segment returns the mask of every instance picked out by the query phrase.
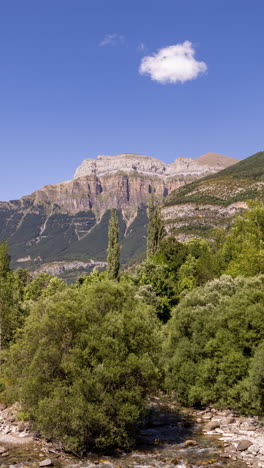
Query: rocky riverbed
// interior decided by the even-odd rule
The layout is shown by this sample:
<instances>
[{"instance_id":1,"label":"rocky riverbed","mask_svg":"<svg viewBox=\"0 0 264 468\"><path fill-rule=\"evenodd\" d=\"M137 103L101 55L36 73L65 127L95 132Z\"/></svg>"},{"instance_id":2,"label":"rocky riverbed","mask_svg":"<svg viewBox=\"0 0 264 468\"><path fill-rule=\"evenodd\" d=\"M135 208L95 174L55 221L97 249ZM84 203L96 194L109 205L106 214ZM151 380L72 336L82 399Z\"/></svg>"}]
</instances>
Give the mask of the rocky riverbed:
<instances>
[{"instance_id":1,"label":"rocky riverbed","mask_svg":"<svg viewBox=\"0 0 264 468\"><path fill-rule=\"evenodd\" d=\"M204 466L218 468L241 468L249 466L256 468L264 467L264 432L259 425L256 418L240 418L230 412L219 412L213 409L198 412L191 410L181 410L171 401L162 401L157 397L151 401L149 414L141 430L134 450L129 452L118 451L102 455L92 453L88 454L86 458L80 459L71 454L66 453L56 444L39 438L37 434L31 433L29 424L17 419L18 409L16 405L9 408L0 407L0 468L33 468L49 466L76 468L157 468L194 468Z\"/></svg>"},{"instance_id":2,"label":"rocky riverbed","mask_svg":"<svg viewBox=\"0 0 264 468\"><path fill-rule=\"evenodd\" d=\"M264 468L264 428L260 425L257 417L239 417L229 411L224 411L220 412L214 409L203 411L196 413L196 420L199 424L203 424L203 432L209 436L216 436L219 441L223 442L224 448L224 457L246 462L247 465L256 468Z\"/></svg>"}]
</instances>

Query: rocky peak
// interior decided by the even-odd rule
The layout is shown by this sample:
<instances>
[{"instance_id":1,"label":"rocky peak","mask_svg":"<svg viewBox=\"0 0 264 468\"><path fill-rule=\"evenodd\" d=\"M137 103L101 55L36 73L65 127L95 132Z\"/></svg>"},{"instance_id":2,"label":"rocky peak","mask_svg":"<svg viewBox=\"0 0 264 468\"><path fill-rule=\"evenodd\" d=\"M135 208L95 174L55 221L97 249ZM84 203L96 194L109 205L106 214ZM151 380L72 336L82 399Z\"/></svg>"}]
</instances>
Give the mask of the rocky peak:
<instances>
[{"instance_id":1,"label":"rocky peak","mask_svg":"<svg viewBox=\"0 0 264 468\"><path fill-rule=\"evenodd\" d=\"M146 206L149 202L150 195L154 190L156 199L160 201L174 190L205 175L219 171L222 167L216 166L223 159L214 157L214 165L210 164L210 157L203 158L202 163L190 158L180 157L170 164L149 156L126 153L113 156L101 155L93 159L85 159L76 172L73 180L53 185L48 185L30 195L11 202L0 203L0 239L8 239L11 249L13 265L35 269L44 263L67 261L75 264L80 261L90 265L91 261L104 262L106 258L109 209L114 208L118 211L120 226L120 238L122 246L122 260L124 264L132 258L142 254L145 248L147 219Z\"/></svg>"},{"instance_id":2,"label":"rocky peak","mask_svg":"<svg viewBox=\"0 0 264 468\"><path fill-rule=\"evenodd\" d=\"M220 170L228 167L235 164L241 160L239 159L233 158L221 155L221 154L210 152L209 152L205 154L199 157L198 157L196 161L200 164L215 168L215 169Z\"/></svg>"},{"instance_id":3,"label":"rocky peak","mask_svg":"<svg viewBox=\"0 0 264 468\"><path fill-rule=\"evenodd\" d=\"M211 166L204 164L202 164L192 158L182 157L177 158L174 162L168 164L156 158L144 155L139 155L131 153L125 153L112 156L106 155L100 155L95 159L85 159L75 172L74 179L91 175L102 176L118 172L137 173L149 176L156 176L165 178L170 177L177 177L183 175L189 175L202 176L214 172Z\"/></svg>"}]
</instances>

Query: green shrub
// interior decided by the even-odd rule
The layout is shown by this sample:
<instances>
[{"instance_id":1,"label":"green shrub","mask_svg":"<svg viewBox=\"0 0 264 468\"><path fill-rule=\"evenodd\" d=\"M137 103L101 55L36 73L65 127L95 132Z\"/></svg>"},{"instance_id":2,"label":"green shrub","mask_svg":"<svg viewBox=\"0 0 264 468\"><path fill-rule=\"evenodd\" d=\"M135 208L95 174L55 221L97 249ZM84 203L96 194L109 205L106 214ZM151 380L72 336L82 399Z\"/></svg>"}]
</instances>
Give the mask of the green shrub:
<instances>
[{"instance_id":1,"label":"green shrub","mask_svg":"<svg viewBox=\"0 0 264 468\"><path fill-rule=\"evenodd\" d=\"M145 412L145 399L148 393L155 390L160 377L159 364L159 356L161 344L161 332L154 313L151 308L134 297L134 290L126 284L106 281L94 284L85 284L79 288L69 288L48 298L41 298L31 306L31 312L22 335L11 349L6 366L6 376L10 387L7 391L15 390L15 396L22 403L23 411L29 412L35 426L43 435L60 439L66 446L76 450L84 450L91 447L100 448L118 446L127 447L131 445L137 425Z\"/></svg>"},{"instance_id":2,"label":"green shrub","mask_svg":"<svg viewBox=\"0 0 264 468\"><path fill-rule=\"evenodd\" d=\"M263 319L264 307L264 276L245 278L240 277L233 279L227 276L209 282L204 286L193 290L184 296L174 311L172 317L167 326L167 339L165 350L167 359L166 370L166 387L176 392L180 401L187 405L196 405L201 406L212 404L222 407L230 407L247 412L262 405L263 391L264 360L263 347L255 354L255 350L264 339L264 323ZM251 379L255 385L255 398L250 394L249 371L252 359Z\"/></svg>"}]
</instances>

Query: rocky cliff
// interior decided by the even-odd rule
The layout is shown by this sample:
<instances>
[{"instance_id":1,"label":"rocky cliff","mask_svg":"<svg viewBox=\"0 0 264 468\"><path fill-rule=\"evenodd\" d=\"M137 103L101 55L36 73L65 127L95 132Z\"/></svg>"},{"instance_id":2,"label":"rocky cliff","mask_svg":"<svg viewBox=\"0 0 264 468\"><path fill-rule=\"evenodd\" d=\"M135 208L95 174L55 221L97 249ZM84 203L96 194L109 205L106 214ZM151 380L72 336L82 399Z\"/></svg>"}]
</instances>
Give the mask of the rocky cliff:
<instances>
[{"instance_id":1,"label":"rocky cliff","mask_svg":"<svg viewBox=\"0 0 264 468\"><path fill-rule=\"evenodd\" d=\"M14 201L0 203L0 240L9 240L12 257L12 265L34 269L47 262L64 261L104 262L106 257L108 217L110 208L118 209L120 228L120 238L122 246L122 260L124 264L143 253L145 249L147 216L146 207L152 191L160 201L174 190L195 180L200 177L217 172L220 167L228 167L231 158L224 158L221 166L221 158L217 162L217 166L209 161L200 163L190 158L179 158L170 164L166 164L159 159L132 154L123 154L114 156L99 156L95 159L86 159L76 171L73 180L54 185L48 185L30 195Z\"/></svg>"},{"instance_id":2,"label":"rocky cliff","mask_svg":"<svg viewBox=\"0 0 264 468\"><path fill-rule=\"evenodd\" d=\"M176 178L181 177L201 177L218 171L238 162L237 160L214 153L208 153L200 157L195 160L191 158L179 157L172 163L167 164L160 160L149 156L127 153L114 156L99 155L96 159L85 159L75 172L74 179L85 176L97 175L98 177L123 171L127 173L135 173L144 175L148 177Z\"/></svg>"},{"instance_id":3,"label":"rocky cliff","mask_svg":"<svg viewBox=\"0 0 264 468\"><path fill-rule=\"evenodd\" d=\"M237 164L229 166L217 173L203 178L181 187L170 193L165 201L162 212L168 231L180 240L185 240L191 237L196 236L211 237L213 228L229 228L235 216L247 208L249 200L264 202L264 152L260 152L237 163Z\"/></svg>"}]
</instances>

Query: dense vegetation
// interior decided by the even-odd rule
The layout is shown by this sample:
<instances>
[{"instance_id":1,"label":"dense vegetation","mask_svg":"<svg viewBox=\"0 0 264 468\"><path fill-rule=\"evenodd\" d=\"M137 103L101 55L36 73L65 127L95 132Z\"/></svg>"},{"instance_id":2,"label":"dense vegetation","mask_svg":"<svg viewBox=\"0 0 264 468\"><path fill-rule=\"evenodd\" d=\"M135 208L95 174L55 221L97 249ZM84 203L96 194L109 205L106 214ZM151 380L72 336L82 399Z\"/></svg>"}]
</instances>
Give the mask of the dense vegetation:
<instances>
[{"instance_id":1,"label":"dense vegetation","mask_svg":"<svg viewBox=\"0 0 264 468\"><path fill-rule=\"evenodd\" d=\"M66 446L79 451L92 448L127 447L132 445L136 431L147 409L147 397L159 390L173 393L181 404L201 407L211 404L221 408L230 407L245 413L264 414L264 207L255 203L243 215L238 217L229 233L220 229L216 230L210 242L196 238L182 243L171 237L162 237L162 224L158 211L150 211L149 246L154 250L137 268L120 274L117 218L113 212L109 233L109 258L115 268L101 274L95 270L90 275L81 277L74 285L66 286L62 280L45 274L33 279L23 270L14 272L10 270L6 244L0 244L0 307L2 366L1 398L20 402L26 415L43 435L61 440Z\"/></svg>"},{"instance_id":2,"label":"dense vegetation","mask_svg":"<svg viewBox=\"0 0 264 468\"><path fill-rule=\"evenodd\" d=\"M147 393L156 390L160 376L158 362L161 346L161 337L157 321L151 308L135 300L133 288L113 282L104 281L96 284L85 283L79 288L68 288L52 297L42 298L31 307L31 313L26 321L22 336L10 350L7 373L10 385L15 381L14 397L20 400L39 430L46 436L59 438L69 447L80 450L88 446L101 448L118 445L125 447L131 445L135 427L144 413L144 399Z\"/></svg>"},{"instance_id":3,"label":"dense vegetation","mask_svg":"<svg viewBox=\"0 0 264 468\"><path fill-rule=\"evenodd\" d=\"M207 405L212 403L222 408L228 407L248 412L264 409L261 401L263 389L263 376L256 372L256 363L260 361L259 355L255 353L260 343L264 343L264 323L263 319L264 309L264 275L252 278L239 277L234 279L229 276L223 276L208 283L204 286L193 290L184 297L175 311L167 329L168 337L166 355L167 355L166 384L167 388L175 391L180 401L187 405ZM254 388L255 398L251 397Z\"/></svg>"}]
</instances>

